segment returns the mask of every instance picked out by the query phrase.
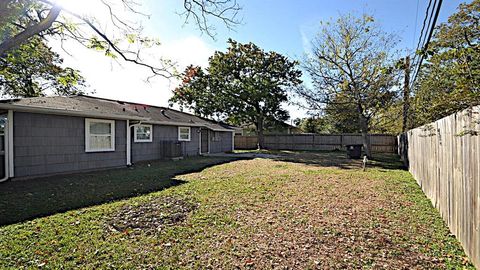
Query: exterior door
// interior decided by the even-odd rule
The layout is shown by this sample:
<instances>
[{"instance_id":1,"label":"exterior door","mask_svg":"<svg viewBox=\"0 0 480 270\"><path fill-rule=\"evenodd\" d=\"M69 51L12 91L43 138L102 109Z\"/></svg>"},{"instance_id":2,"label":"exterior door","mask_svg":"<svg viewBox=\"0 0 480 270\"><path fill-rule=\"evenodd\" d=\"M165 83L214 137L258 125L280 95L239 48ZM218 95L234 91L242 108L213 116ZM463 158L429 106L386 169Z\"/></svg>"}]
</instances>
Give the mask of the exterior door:
<instances>
[{"instance_id":1,"label":"exterior door","mask_svg":"<svg viewBox=\"0 0 480 270\"><path fill-rule=\"evenodd\" d=\"M208 130L204 129L202 129L201 132L201 153L209 153L209 134Z\"/></svg>"}]
</instances>

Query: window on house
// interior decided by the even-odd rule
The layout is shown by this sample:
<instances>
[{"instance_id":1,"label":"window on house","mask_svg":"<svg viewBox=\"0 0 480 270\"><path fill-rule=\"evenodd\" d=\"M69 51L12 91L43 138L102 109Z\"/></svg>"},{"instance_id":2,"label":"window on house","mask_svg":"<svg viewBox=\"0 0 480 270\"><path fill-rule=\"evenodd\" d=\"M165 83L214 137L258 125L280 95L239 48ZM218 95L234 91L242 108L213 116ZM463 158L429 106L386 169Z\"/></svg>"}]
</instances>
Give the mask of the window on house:
<instances>
[{"instance_id":1,"label":"window on house","mask_svg":"<svg viewBox=\"0 0 480 270\"><path fill-rule=\"evenodd\" d=\"M86 152L115 151L115 121L113 120L89 119L85 119L85 138Z\"/></svg>"},{"instance_id":2,"label":"window on house","mask_svg":"<svg viewBox=\"0 0 480 270\"><path fill-rule=\"evenodd\" d=\"M191 136L190 132L191 133L190 127L179 127L178 130L178 140L181 141L190 141Z\"/></svg>"},{"instance_id":3,"label":"window on house","mask_svg":"<svg viewBox=\"0 0 480 270\"><path fill-rule=\"evenodd\" d=\"M135 126L134 133L134 142L152 142L153 132L153 130L152 125L137 125L139 126Z\"/></svg>"}]
</instances>

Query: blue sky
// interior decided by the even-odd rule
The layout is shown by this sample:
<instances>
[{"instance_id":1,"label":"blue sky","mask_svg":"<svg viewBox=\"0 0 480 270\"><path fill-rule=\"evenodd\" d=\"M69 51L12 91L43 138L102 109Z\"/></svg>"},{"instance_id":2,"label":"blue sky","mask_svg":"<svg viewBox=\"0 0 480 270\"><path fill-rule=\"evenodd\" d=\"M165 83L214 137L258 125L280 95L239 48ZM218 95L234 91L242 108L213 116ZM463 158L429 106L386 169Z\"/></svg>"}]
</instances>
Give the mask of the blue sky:
<instances>
[{"instance_id":1,"label":"blue sky","mask_svg":"<svg viewBox=\"0 0 480 270\"><path fill-rule=\"evenodd\" d=\"M428 1L424 0L339 0L237 0L243 8L239 14L243 24L237 26L233 32L214 19L210 20L217 27L217 35L215 40L199 32L193 24L184 25L184 18L176 14L183 9L182 0L144 0L142 10L151 15L149 19L142 19L146 34L158 38L162 43L160 49L146 59L155 63L156 57L161 56L177 62L179 70L183 70L186 65L191 64L206 66L210 55L216 50L226 50L226 41L229 37L241 42L253 42L266 50L273 50L295 59L301 59L310 40L318 30L319 22L351 12L358 14L368 13L374 16L377 22L385 31L396 33L402 41L398 47L411 54L418 38ZM129 63L116 62L101 56L97 53L71 43L75 55L71 56L63 54L66 65L79 69L85 77L97 96L133 101L148 104L166 106L173 90L179 82L157 78L146 84L145 78L150 75L149 71ZM440 22L445 21L463 1L457 0L444 0L440 15ZM304 117L307 112L292 106L288 106L291 118ZM78 7L77 0L56 0L60 1L70 1ZM418 4L418 17L416 21Z\"/></svg>"},{"instance_id":2,"label":"blue sky","mask_svg":"<svg viewBox=\"0 0 480 270\"><path fill-rule=\"evenodd\" d=\"M366 13L373 14L376 20L385 31L397 33L402 40L401 49L412 49L415 29L417 33L415 38L418 38L428 1L424 0L351 0L257 0L243 1L239 0L239 4L243 7L239 17L243 18L243 23L236 27L235 31L229 31L220 24L216 24L218 34L216 40L200 35L193 25L183 25L183 19L174 12L182 10L181 0L167 0L157 1L151 0L148 4L152 17L148 30L155 34L160 34L161 39L176 39L192 35L200 36L206 42L213 47L221 49L226 47L225 41L230 37L241 42L253 42L267 50L274 50L294 58L303 55L305 38L311 38L317 30L320 21L336 17L340 14L344 14L352 12L359 14ZM454 12L458 5L465 1L455 0L445 0L442 6L439 20L444 21ZM418 2L418 19L415 27L417 8Z\"/></svg>"}]
</instances>

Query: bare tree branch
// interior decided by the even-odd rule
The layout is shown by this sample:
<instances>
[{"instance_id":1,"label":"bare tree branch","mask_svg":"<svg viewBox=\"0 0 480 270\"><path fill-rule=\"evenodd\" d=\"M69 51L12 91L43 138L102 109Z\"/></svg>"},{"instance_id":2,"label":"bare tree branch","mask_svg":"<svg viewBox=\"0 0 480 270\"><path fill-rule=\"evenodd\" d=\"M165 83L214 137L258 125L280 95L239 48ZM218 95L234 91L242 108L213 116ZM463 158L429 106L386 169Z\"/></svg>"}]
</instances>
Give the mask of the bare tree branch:
<instances>
[{"instance_id":1,"label":"bare tree branch","mask_svg":"<svg viewBox=\"0 0 480 270\"><path fill-rule=\"evenodd\" d=\"M185 16L185 25L192 18L200 31L215 39L216 34L215 32L215 28L209 21L208 17L218 18L229 30L233 30L235 26L241 23L237 18L239 11L242 9L236 0L184 0L184 4L183 4L185 11L179 14Z\"/></svg>"},{"instance_id":2,"label":"bare tree branch","mask_svg":"<svg viewBox=\"0 0 480 270\"><path fill-rule=\"evenodd\" d=\"M24 42L34 35L42 36L54 36L59 37L64 51L63 42L68 39L76 40L85 47L104 50L106 55L113 56L118 56L125 61L148 68L154 75L169 78L174 76L173 66L175 64L164 59L159 60L160 64L153 65L143 61L140 56L140 47L149 47L158 44L155 40L138 36L142 29L141 25L124 19L119 17L109 0L98 0L106 7L106 11L116 32L120 33L129 41L128 45L121 45L121 39L116 39L92 19L60 6L51 0L34 0L35 6L25 5L25 11L14 19L18 21L9 21L20 33L12 38L8 38L0 44L0 55ZM241 8L235 0L183 0L185 10L184 14L186 23L191 17L200 30L213 38L215 29L208 21L210 17L218 19L230 30L239 22L236 17ZM148 17L150 16L138 10L139 3L132 0L115 0L123 6L124 11ZM88 38L88 32L79 30L83 24L96 35ZM69 23L66 18L58 15L62 12L75 19L75 23ZM137 48L133 48L133 44L137 44ZM38 5L40 3L46 6Z\"/></svg>"}]
</instances>

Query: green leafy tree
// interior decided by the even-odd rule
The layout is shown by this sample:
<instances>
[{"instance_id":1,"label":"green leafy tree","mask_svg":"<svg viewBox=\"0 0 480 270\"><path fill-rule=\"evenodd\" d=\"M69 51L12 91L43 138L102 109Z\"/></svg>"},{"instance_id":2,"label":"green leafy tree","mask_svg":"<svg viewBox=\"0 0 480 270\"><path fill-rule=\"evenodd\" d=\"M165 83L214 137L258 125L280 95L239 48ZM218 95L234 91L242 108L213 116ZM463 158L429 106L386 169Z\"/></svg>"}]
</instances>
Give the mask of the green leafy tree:
<instances>
[{"instance_id":1,"label":"green leafy tree","mask_svg":"<svg viewBox=\"0 0 480 270\"><path fill-rule=\"evenodd\" d=\"M308 117L300 119L296 119L294 122L296 126L302 130L302 132L309 133L329 133L330 131L330 127L323 116L315 117L311 116L313 117Z\"/></svg>"},{"instance_id":2,"label":"green leafy tree","mask_svg":"<svg viewBox=\"0 0 480 270\"><path fill-rule=\"evenodd\" d=\"M367 156L371 157L371 148L367 134L372 130L372 119L379 117L379 112L392 103L396 93L392 90L397 83L394 67L394 54L393 50L397 41L396 37L386 33L377 26L371 16L365 15L361 17L356 17L352 15L340 16L336 21L324 23L312 44L312 51L306 58L303 65L308 72L314 84L313 88L298 88L296 92L305 99L311 110L325 110L328 116L355 120L356 130L362 134L364 148Z\"/></svg>"},{"instance_id":3,"label":"green leafy tree","mask_svg":"<svg viewBox=\"0 0 480 270\"><path fill-rule=\"evenodd\" d=\"M252 43L242 44L230 39L228 51L224 52L217 51L209 60L209 66L204 70L199 67L189 66L184 73L182 84L174 91L174 95L170 101L193 110L197 114L208 117L213 117L228 121L234 124L254 124L259 138L259 147L264 148L263 134L266 122L283 121L288 120L288 112L281 106L288 101L287 90L300 84L301 71L297 69L297 62L291 61L286 57L274 52L266 52Z\"/></svg>"},{"instance_id":4,"label":"green leafy tree","mask_svg":"<svg viewBox=\"0 0 480 270\"><path fill-rule=\"evenodd\" d=\"M430 44L426 52L427 60L421 68L417 82L414 88L414 111L410 121L414 122L414 126L422 125L433 121L469 107L480 103L480 4L480 0L475 0L468 4L461 4L457 12L449 17L448 21L437 26Z\"/></svg>"},{"instance_id":5,"label":"green leafy tree","mask_svg":"<svg viewBox=\"0 0 480 270\"><path fill-rule=\"evenodd\" d=\"M0 60L0 95L10 97L31 97L42 96L48 93L60 95L78 94L84 92L85 81L78 71L67 67L62 67L62 59L46 45L44 41L37 37L35 37L13 50L8 51Z\"/></svg>"}]
</instances>

